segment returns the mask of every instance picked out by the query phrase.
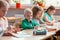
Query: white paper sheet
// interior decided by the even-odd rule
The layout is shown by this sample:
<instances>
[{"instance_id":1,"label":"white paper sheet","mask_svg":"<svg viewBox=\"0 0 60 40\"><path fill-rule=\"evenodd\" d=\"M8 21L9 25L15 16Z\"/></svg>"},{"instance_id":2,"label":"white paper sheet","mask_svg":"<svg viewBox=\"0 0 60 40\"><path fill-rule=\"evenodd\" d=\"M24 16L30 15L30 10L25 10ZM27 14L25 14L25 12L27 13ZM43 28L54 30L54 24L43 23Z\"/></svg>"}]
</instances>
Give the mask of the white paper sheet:
<instances>
[{"instance_id":1,"label":"white paper sheet","mask_svg":"<svg viewBox=\"0 0 60 40\"><path fill-rule=\"evenodd\" d=\"M22 31L18 32L17 34L10 32L14 37L20 38L31 37L33 35L30 35Z\"/></svg>"}]
</instances>

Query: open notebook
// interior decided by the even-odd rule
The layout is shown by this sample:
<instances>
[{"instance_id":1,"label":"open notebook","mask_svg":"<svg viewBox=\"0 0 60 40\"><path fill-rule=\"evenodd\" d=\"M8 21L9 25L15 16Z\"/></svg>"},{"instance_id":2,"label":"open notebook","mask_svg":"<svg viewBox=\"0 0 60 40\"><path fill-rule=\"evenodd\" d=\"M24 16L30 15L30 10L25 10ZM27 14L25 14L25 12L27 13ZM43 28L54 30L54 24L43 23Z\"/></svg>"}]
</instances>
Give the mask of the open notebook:
<instances>
[{"instance_id":1,"label":"open notebook","mask_svg":"<svg viewBox=\"0 0 60 40\"><path fill-rule=\"evenodd\" d=\"M21 31L17 33L8 32L11 34L15 37L20 38L31 37L33 35L30 35L22 31Z\"/></svg>"}]
</instances>

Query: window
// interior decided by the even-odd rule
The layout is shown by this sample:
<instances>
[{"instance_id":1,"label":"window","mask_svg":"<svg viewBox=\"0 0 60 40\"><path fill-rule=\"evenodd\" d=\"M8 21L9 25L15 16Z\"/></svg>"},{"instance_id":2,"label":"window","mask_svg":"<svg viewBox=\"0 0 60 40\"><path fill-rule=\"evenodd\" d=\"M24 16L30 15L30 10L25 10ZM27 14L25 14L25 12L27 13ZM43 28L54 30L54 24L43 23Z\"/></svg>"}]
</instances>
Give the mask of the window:
<instances>
[{"instance_id":1,"label":"window","mask_svg":"<svg viewBox=\"0 0 60 40\"><path fill-rule=\"evenodd\" d=\"M16 4L14 3L19 2L23 5L32 5L32 0L10 0L10 4Z\"/></svg>"},{"instance_id":2,"label":"window","mask_svg":"<svg viewBox=\"0 0 60 40\"><path fill-rule=\"evenodd\" d=\"M23 7L24 6L32 6L33 4L33 0L9 0L10 5L12 5L12 6L16 4L14 1L17 1L21 3ZM44 0L44 4L46 8L47 7L51 5L52 5L58 8L59 6L60 8L60 0Z\"/></svg>"},{"instance_id":3,"label":"window","mask_svg":"<svg viewBox=\"0 0 60 40\"><path fill-rule=\"evenodd\" d=\"M21 5L22 4L29 5L30 4L31 5L32 4L32 0L20 0Z\"/></svg>"},{"instance_id":4,"label":"window","mask_svg":"<svg viewBox=\"0 0 60 40\"><path fill-rule=\"evenodd\" d=\"M45 2L45 6L49 6L52 5L58 8L59 6L60 8L60 0L46 0Z\"/></svg>"}]
</instances>

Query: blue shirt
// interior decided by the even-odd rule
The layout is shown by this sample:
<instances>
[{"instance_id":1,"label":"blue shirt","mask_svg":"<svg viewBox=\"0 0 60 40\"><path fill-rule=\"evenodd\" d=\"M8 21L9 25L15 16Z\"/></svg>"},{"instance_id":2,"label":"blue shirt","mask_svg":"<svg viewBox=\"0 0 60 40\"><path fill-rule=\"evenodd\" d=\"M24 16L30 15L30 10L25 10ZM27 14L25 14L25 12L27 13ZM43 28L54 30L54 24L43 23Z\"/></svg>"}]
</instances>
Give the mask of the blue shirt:
<instances>
[{"instance_id":1,"label":"blue shirt","mask_svg":"<svg viewBox=\"0 0 60 40\"><path fill-rule=\"evenodd\" d=\"M34 23L35 21L36 26L39 26L40 28L40 23L38 19L34 19L33 17Z\"/></svg>"},{"instance_id":2,"label":"blue shirt","mask_svg":"<svg viewBox=\"0 0 60 40\"><path fill-rule=\"evenodd\" d=\"M45 16L47 17L49 21L52 21L53 19L51 15L49 15L46 11L44 14L44 18ZM44 19L42 20L46 21Z\"/></svg>"}]
</instances>

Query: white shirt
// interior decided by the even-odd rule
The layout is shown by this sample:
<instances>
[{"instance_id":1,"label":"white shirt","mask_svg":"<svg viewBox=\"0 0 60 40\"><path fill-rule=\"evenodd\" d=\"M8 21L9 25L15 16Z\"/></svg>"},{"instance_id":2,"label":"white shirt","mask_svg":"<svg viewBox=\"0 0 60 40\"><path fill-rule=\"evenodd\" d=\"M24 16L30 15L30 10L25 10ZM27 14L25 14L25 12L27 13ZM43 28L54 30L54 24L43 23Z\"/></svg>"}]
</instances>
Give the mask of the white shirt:
<instances>
[{"instance_id":1,"label":"white shirt","mask_svg":"<svg viewBox=\"0 0 60 40\"><path fill-rule=\"evenodd\" d=\"M2 17L4 18L0 18L0 28L3 28L3 30L6 30L8 26L8 21L6 17Z\"/></svg>"}]
</instances>

